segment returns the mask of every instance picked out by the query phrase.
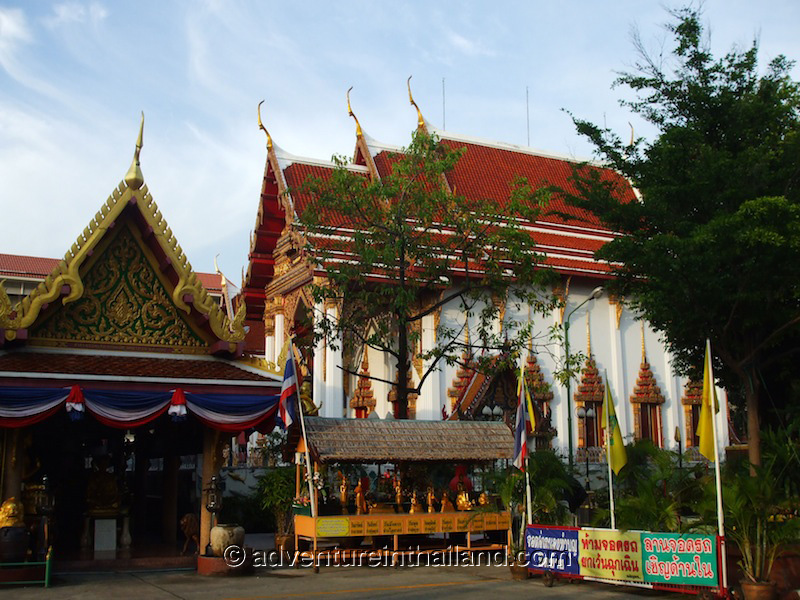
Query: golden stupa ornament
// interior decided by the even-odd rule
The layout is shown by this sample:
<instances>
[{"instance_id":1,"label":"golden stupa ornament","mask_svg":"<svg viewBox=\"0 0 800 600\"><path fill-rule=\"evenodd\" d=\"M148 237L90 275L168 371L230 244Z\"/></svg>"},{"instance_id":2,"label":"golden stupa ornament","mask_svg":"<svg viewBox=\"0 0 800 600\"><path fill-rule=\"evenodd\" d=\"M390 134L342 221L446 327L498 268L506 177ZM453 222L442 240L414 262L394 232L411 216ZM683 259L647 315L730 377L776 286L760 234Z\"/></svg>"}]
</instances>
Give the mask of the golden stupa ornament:
<instances>
[{"instance_id":1,"label":"golden stupa ornament","mask_svg":"<svg viewBox=\"0 0 800 600\"><path fill-rule=\"evenodd\" d=\"M418 128L425 128L425 121L421 112L418 106L414 100L411 90L410 83L412 76L408 76L407 85L409 97L410 104L416 109L418 118Z\"/></svg>"},{"instance_id":2,"label":"golden stupa ornament","mask_svg":"<svg viewBox=\"0 0 800 600\"><path fill-rule=\"evenodd\" d=\"M144 182L143 175L140 166L140 152L143 145L143 138L144 116L143 111L141 114L141 120L139 133L132 163L124 178L127 185L132 189L140 189Z\"/></svg>"}]
</instances>

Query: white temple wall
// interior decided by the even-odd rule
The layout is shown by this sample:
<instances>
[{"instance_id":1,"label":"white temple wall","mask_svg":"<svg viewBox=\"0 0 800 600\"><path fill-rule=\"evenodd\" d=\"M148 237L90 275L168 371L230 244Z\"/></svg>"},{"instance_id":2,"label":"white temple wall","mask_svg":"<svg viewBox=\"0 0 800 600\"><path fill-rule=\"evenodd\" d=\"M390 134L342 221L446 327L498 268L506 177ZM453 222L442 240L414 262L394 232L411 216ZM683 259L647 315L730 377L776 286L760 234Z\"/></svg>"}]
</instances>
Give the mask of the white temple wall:
<instances>
[{"instance_id":1,"label":"white temple wall","mask_svg":"<svg viewBox=\"0 0 800 600\"><path fill-rule=\"evenodd\" d=\"M597 299L585 302L598 282L572 280L563 317L569 316L569 347L571 353L587 353L587 315L590 324L591 348L599 373L610 386L624 440L629 443L634 437L634 410L630 399L638 378L642 354L642 325L636 315L624 308L617 326L617 309L606 294ZM551 326L562 324L560 311L556 309L547 315L532 314L535 355L545 379L555 395L550 405L553 425L558 432L552 442L553 448L566 457L569 446L568 425L568 405L572 411L573 449L577 449L581 421L577 416L574 401L567 402L566 387L555 381L554 374L563 364L564 344L548 340L548 333ZM677 449L674 439L675 427L680 427L681 435L685 437L685 422L681 400L687 379L672 374L671 360L657 333L646 325L644 336L648 362L665 401L661 408L662 439L664 448ZM436 369L423 384L422 393L417 401L417 419L441 419L442 407L450 414L453 409L447 393L456 376L458 365L448 365L441 360ZM432 348L435 336L444 336L448 329L457 332L461 330L466 317L460 302L454 299L442 308L439 319L439 328L435 332L433 315L423 319L423 348ZM396 370L393 357L369 349L370 373L377 378L394 381ZM523 322L527 322L529 313L526 305L511 299L506 304L503 326L511 337ZM376 400L376 412L383 419L393 409L387 398L392 387L387 383L373 380L372 385ZM331 398L336 377L342 382L341 371L335 363L337 355L328 351L328 375L325 388L326 398ZM719 443L722 451L728 443L724 390L717 390L723 408L717 416ZM480 345L478 330L482 305L473 308L469 321L470 342ZM571 383L570 390L573 398L580 384L580 370ZM340 416L331 407L324 411L325 416ZM420 379L417 371L413 368L413 379L415 383ZM348 408L346 414L353 417L353 411ZM459 336L463 342L466 336L462 331ZM350 388L350 396L355 388L354 383Z\"/></svg>"}]
</instances>

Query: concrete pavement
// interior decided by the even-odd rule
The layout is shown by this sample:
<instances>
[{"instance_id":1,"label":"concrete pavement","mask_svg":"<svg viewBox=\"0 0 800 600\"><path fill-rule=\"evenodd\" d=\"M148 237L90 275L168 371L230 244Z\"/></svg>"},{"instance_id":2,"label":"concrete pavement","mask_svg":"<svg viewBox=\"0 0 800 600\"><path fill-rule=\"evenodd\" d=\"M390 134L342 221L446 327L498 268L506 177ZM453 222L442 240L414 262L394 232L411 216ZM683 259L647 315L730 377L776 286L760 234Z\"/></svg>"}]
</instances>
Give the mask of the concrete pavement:
<instances>
[{"instance_id":1,"label":"concrete pavement","mask_svg":"<svg viewBox=\"0 0 800 600\"><path fill-rule=\"evenodd\" d=\"M557 581L552 588L545 587L541 579L513 581L507 567L430 567L372 568L366 567L324 568L316 575L311 569L267 568L256 569L253 575L238 577L201 577L190 571L134 572L71 574L58 575L50 589L9 587L0 589L0 596L23 600L33 599L128 600L201 600L222 599L249 600L366 598L449 599L524 597L594 600L610 600L620 598L682 598L678 595L585 582Z\"/></svg>"}]
</instances>

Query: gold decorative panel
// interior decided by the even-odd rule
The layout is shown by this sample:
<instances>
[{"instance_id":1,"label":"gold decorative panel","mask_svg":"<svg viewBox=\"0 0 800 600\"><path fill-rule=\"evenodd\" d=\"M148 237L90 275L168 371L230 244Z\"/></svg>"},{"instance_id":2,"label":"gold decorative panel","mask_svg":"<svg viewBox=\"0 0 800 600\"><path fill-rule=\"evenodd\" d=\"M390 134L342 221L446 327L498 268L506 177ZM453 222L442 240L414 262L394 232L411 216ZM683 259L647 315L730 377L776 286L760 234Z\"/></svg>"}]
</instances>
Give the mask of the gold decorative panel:
<instances>
[{"instance_id":1,"label":"gold decorative panel","mask_svg":"<svg viewBox=\"0 0 800 600\"><path fill-rule=\"evenodd\" d=\"M84 292L81 298L58 309L32 330L32 339L98 342L194 349L206 347L207 343L184 320L131 231L123 225L116 237L83 277Z\"/></svg>"}]
</instances>

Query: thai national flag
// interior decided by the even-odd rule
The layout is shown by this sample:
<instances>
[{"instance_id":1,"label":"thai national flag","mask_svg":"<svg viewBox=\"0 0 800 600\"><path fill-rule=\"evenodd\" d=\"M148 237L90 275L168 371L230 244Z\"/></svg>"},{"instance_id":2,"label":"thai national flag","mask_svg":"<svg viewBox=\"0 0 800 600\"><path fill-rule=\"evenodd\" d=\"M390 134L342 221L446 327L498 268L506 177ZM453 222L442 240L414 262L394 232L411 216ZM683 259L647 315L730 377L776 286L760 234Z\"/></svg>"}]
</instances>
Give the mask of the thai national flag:
<instances>
[{"instance_id":1,"label":"thai national flag","mask_svg":"<svg viewBox=\"0 0 800 600\"><path fill-rule=\"evenodd\" d=\"M298 386L294 360L292 344L290 343L288 349L288 355L284 370L284 375L279 403L279 417L283 425L283 429L287 429L294 422L296 415L296 409L298 397Z\"/></svg>"},{"instance_id":2,"label":"thai national flag","mask_svg":"<svg viewBox=\"0 0 800 600\"><path fill-rule=\"evenodd\" d=\"M528 452L527 448L528 426L529 418L527 412L527 403L524 390L525 388L524 382L520 387L519 399L516 414L515 441L515 448L513 465L521 470L525 470L525 462Z\"/></svg>"}]
</instances>

